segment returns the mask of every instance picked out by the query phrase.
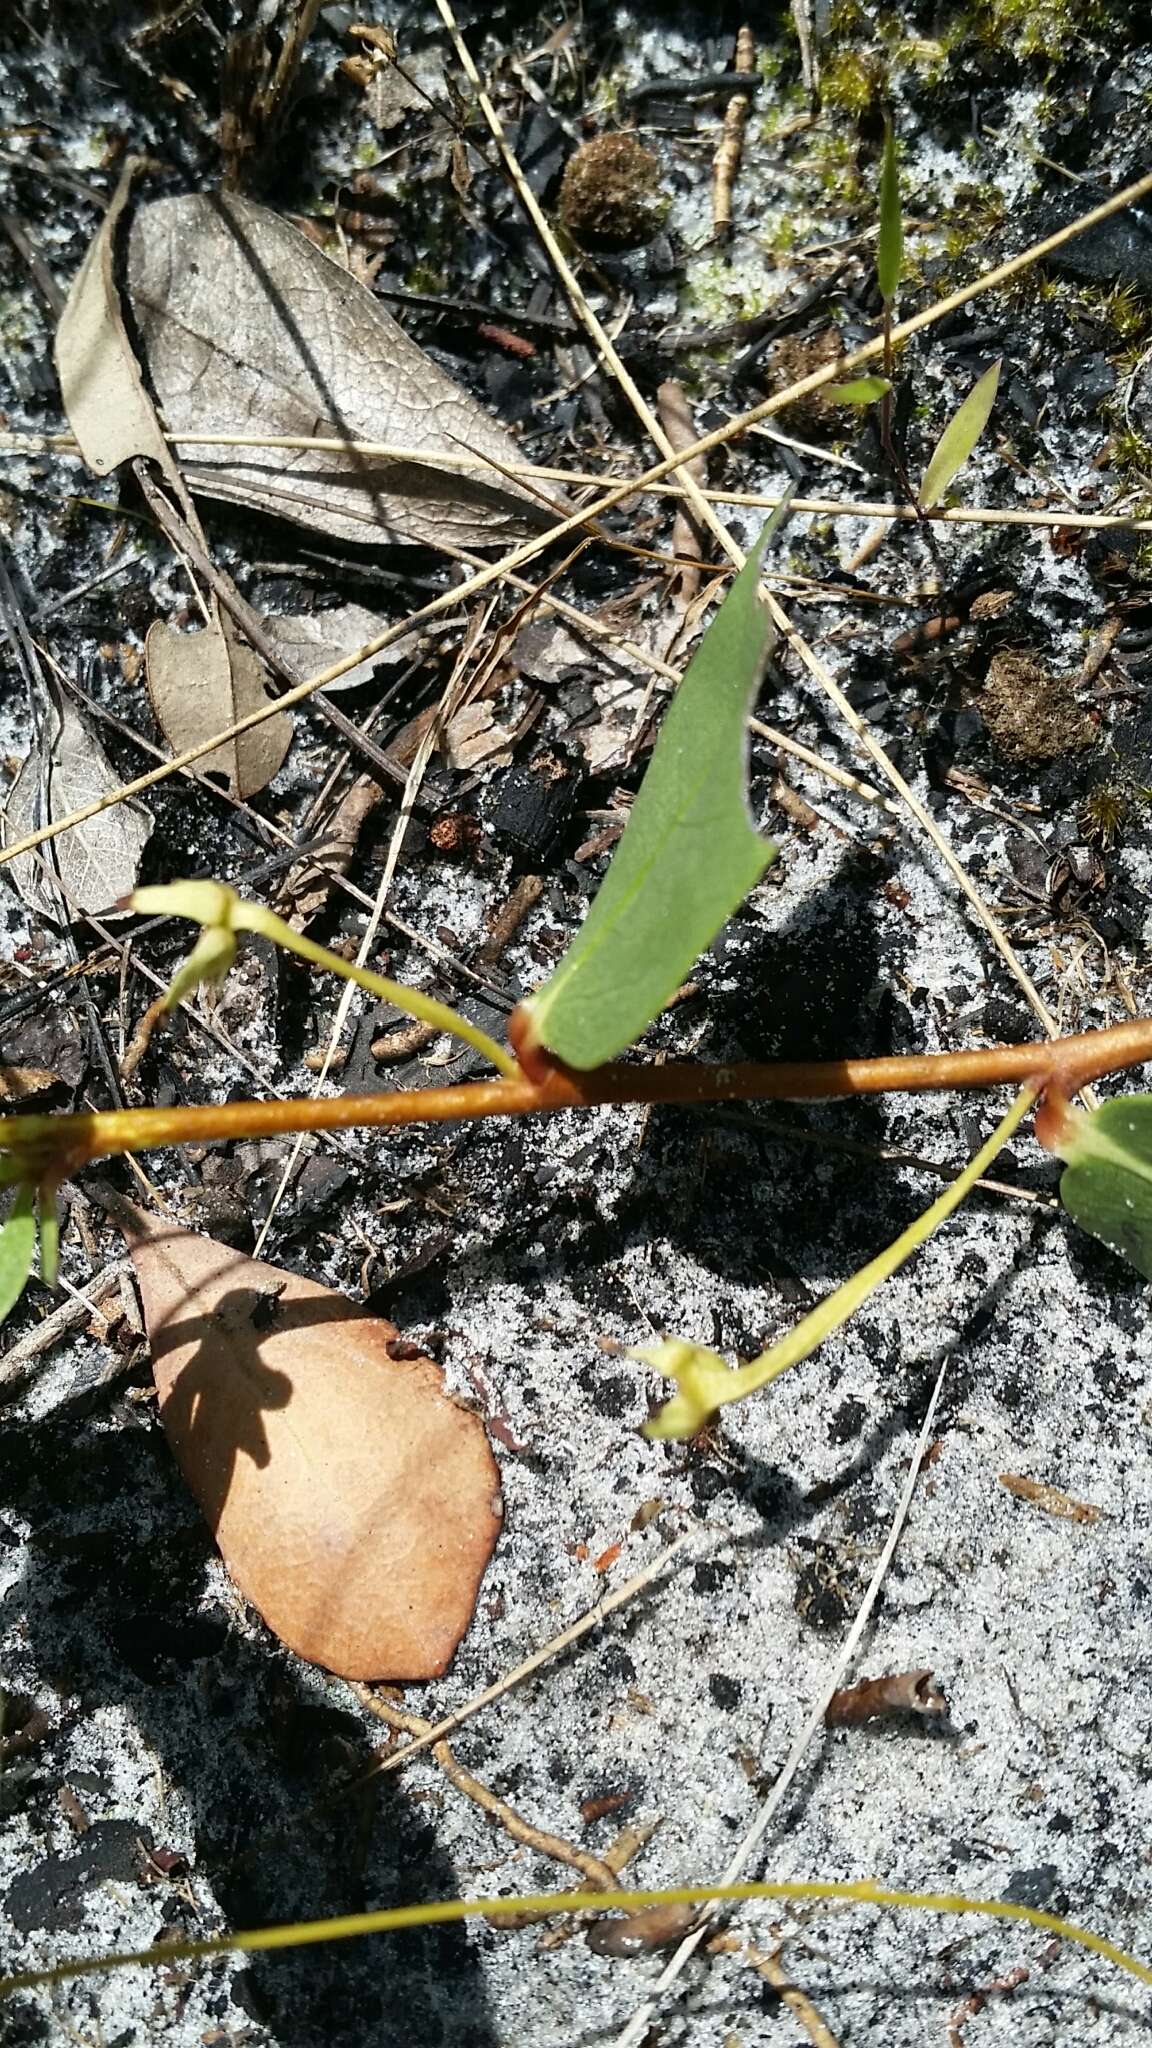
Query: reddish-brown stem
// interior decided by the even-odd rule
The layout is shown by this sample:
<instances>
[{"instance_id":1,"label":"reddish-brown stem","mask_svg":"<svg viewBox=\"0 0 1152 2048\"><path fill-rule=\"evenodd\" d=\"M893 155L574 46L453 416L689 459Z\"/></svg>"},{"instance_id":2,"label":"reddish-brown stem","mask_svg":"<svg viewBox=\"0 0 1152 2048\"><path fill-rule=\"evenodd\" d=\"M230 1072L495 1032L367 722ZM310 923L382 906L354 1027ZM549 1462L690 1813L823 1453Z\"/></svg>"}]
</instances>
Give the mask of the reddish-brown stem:
<instances>
[{"instance_id":1,"label":"reddish-brown stem","mask_svg":"<svg viewBox=\"0 0 1152 2048\"><path fill-rule=\"evenodd\" d=\"M445 1088L371 1095L116 1111L108 1113L0 1118L0 1151L12 1153L26 1177L58 1179L95 1157L179 1144L304 1131L477 1119L497 1115L541 1114L611 1103L713 1103L736 1100L819 1099L882 1093L939 1091L1035 1081L1066 1096L1103 1076L1152 1059L1152 1019L1057 1040L944 1054L895 1056L827 1062L706 1064L609 1064L585 1073L550 1065L538 1050L531 1057L531 1074Z\"/></svg>"}]
</instances>

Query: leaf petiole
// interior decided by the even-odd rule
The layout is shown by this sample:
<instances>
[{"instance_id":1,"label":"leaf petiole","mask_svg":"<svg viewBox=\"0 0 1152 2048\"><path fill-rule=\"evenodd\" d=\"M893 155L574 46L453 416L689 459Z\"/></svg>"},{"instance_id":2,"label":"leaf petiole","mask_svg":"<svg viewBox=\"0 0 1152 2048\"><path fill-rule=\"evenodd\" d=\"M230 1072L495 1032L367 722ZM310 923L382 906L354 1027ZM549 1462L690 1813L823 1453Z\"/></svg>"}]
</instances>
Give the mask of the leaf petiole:
<instances>
[{"instance_id":1,"label":"leaf petiole","mask_svg":"<svg viewBox=\"0 0 1152 2048\"><path fill-rule=\"evenodd\" d=\"M200 940L170 985L164 1007L170 1008L200 980L220 980L235 957L235 934L244 931L263 937L300 958L357 985L414 1018L458 1038L483 1055L503 1075L514 1078L520 1070L513 1056L480 1028L437 999L349 961L304 936L264 906L241 899L226 885L205 880L144 887L130 897L129 907L145 913L188 917L204 927Z\"/></svg>"},{"instance_id":2,"label":"leaf petiole","mask_svg":"<svg viewBox=\"0 0 1152 2048\"><path fill-rule=\"evenodd\" d=\"M797 1323L781 1340L741 1368L730 1369L715 1351L684 1340L671 1339L635 1350L630 1355L677 1382L677 1391L645 1425L645 1435L656 1438L689 1438L703 1428L720 1406L748 1397L806 1358L855 1314L870 1294L893 1275L957 1208L1022 1121L1039 1092L1038 1083L1028 1083L1020 1092L992 1135L954 1182L892 1243Z\"/></svg>"}]
</instances>

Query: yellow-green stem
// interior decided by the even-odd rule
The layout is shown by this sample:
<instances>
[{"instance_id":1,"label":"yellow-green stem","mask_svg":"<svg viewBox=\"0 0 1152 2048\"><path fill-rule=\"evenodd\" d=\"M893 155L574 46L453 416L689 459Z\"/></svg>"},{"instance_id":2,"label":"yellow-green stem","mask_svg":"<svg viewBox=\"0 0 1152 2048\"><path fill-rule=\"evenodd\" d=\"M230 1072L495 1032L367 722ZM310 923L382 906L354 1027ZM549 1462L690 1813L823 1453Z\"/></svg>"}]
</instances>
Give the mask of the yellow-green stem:
<instances>
[{"instance_id":1,"label":"yellow-green stem","mask_svg":"<svg viewBox=\"0 0 1152 2048\"><path fill-rule=\"evenodd\" d=\"M714 1351L682 1340L668 1339L630 1354L677 1381L677 1392L646 1425L645 1433L655 1438L687 1438L697 1433L720 1406L746 1398L804 1360L855 1314L867 1297L896 1272L960 1204L1019 1125L1038 1093L1036 1085L1024 1086L990 1138L952 1184L897 1239L826 1298L778 1342L738 1370L729 1369Z\"/></svg>"},{"instance_id":2,"label":"yellow-green stem","mask_svg":"<svg viewBox=\"0 0 1152 2048\"><path fill-rule=\"evenodd\" d=\"M84 1958L42 1969L25 1971L0 1978L0 1997L119 1967L167 1964L231 1951L266 1952L459 1921L470 1917L619 1910L630 1911L659 1904L703 1904L712 1900L839 1901L946 1913L975 1914L1028 1924L1104 1957L1142 1982L1152 1986L1152 1969L1137 1957L1098 1934L1043 1909L1004 1900L975 1899L949 1892L923 1893L885 1887L871 1881L783 1880L570 1894L560 1899L553 1894L441 1901L190 1940L161 1941L146 1950Z\"/></svg>"},{"instance_id":3,"label":"yellow-green stem","mask_svg":"<svg viewBox=\"0 0 1152 2048\"><path fill-rule=\"evenodd\" d=\"M415 1018L460 1039L481 1053L500 1073L511 1077L519 1071L514 1057L485 1032L438 999L346 960L300 934L278 917L257 905L244 905L236 926L267 937L302 959L340 976Z\"/></svg>"}]
</instances>

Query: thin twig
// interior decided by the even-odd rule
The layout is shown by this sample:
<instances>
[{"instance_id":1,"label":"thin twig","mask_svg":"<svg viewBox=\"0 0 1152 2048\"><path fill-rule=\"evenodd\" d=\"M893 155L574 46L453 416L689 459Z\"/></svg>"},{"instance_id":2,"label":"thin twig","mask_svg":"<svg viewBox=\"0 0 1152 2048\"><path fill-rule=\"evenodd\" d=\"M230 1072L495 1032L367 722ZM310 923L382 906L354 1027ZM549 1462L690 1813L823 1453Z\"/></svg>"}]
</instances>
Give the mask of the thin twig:
<instances>
[{"instance_id":1,"label":"thin twig","mask_svg":"<svg viewBox=\"0 0 1152 2048\"><path fill-rule=\"evenodd\" d=\"M461 1765L445 1738L434 1739L434 1725L423 1717L400 1708L367 1685L355 1683L350 1688L362 1705L394 1731L422 1738L431 1746L431 1754L451 1784L514 1840L577 1872L596 1889L613 1889L619 1886L619 1873L595 1855L528 1821L512 1806Z\"/></svg>"},{"instance_id":2,"label":"thin twig","mask_svg":"<svg viewBox=\"0 0 1152 2048\"><path fill-rule=\"evenodd\" d=\"M928 1446L947 1369L947 1359L938 1372L891 1527L856 1618L756 1820L734 1852L720 1881L723 1885L737 1882L769 1829L804 1760L811 1740L822 1730L827 1705L840 1686L865 1633L905 1525ZM705 1905L701 1925L686 1936L664 1970L651 1995L634 2014L616 2040L613 2048L639 2048L656 2014L661 1995L673 1985L707 1933L711 1909Z\"/></svg>"},{"instance_id":3,"label":"thin twig","mask_svg":"<svg viewBox=\"0 0 1152 2048\"><path fill-rule=\"evenodd\" d=\"M449 1736L486 1707L498 1701L597 1627L608 1615L631 1601L658 1576L665 1566L689 1544L698 1532L692 1529L671 1542L637 1574L608 1593L575 1622L533 1652L517 1666L430 1727L427 1733L413 1738L409 1744L375 1763L357 1782L405 1767L412 1758Z\"/></svg>"},{"instance_id":4,"label":"thin twig","mask_svg":"<svg viewBox=\"0 0 1152 2048\"><path fill-rule=\"evenodd\" d=\"M6 1399L26 1376L28 1366L67 1334L84 1323L92 1313L93 1305L119 1285L120 1276L129 1269L129 1261L119 1258L87 1282L87 1294L78 1294L60 1305L8 1349L0 1360L0 1394Z\"/></svg>"},{"instance_id":5,"label":"thin twig","mask_svg":"<svg viewBox=\"0 0 1152 2048\"><path fill-rule=\"evenodd\" d=\"M730 239L733 228L733 194L743 155L744 138L751 101L748 90L736 91L728 101L723 117L721 137L713 162L712 183L712 224L714 238L721 241ZM752 28L745 24L737 32L733 70L746 75L754 74L756 47Z\"/></svg>"},{"instance_id":6,"label":"thin twig","mask_svg":"<svg viewBox=\"0 0 1152 2048\"><path fill-rule=\"evenodd\" d=\"M916 505L797 495L791 502L792 512L914 523L1011 525L1044 529L1152 531L1152 520L1132 514L1013 508L938 506L920 512ZM666 476L653 482L649 471L628 479L617 474L524 463L494 463L477 450L467 455L437 454L437 468L466 476L493 471L508 479L627 490L632 493L683 498L685 487ZM187 437L167 436L174 452L186 446L249 448L343 453L404 462L427 461L427 451L388 442L362 441L333 437L197 433L194 443ZM0 432L0 455L53 452L80 459L80 450L73 436ZM782 502L779 494L700 486L703 495L715 504L772 511ZM784 444L828 461L830 453L789 439ZM749 423L749 415L736 415L729 425L736 435ZM686 452L696 457L701 444L693 440Z\"/></svg>"}]
</instances>

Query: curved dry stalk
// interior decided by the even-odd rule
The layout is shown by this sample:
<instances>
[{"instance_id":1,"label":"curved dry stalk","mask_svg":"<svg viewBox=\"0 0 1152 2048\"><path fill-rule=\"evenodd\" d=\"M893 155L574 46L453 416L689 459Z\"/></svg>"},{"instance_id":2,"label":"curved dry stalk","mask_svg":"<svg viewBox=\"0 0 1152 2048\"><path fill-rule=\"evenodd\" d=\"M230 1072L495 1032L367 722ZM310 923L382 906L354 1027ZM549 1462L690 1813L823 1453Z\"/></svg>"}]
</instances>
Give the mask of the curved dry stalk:
<instances>
[{"instance_id":1,"label":"curved dry stalk","mask_svg":"<svg viewBox=\"0 0 1152 2048\"><path fill-rule=\"evenodd\" d=\"M947 1369L947 1360L939 1369L889 1532L856 1617L756 1819L734 1851L720 1881L724 1886L738 1881L771 1826L801 1766L813 1737L820 1732L829 1702L840 1685L862 1641L903 1531L928 1448ZM618 2036L612 2048L639 2048L657 2011L661 1995L671 1987L708 1933L710 1914L708 1905L701 1909L700 1924L684 1937L651 1992Z\"/></svg>"},{"instance_id":2,"label":"curved dry stalk","mask_svg":"<svg viewBox=\"0 0 1152 2048\"><path fill-rule=\"evenodd\" d=\"M842 517L915 523L1009 525L1031 528L1152 532L1152 519L1132 513L1084 513L1071 508L1057 511L977 506L920 508L913 505L813 496L796 496L791 502L792 511ZM391 443L352 440L335 437L197 433L195 445L224 448L251 448L344 453L402 462L426 460L426 452ZM646 483L642 474L630 480L611 471L599 472L524 463L499 465L500 475L519 481L551 482L599 488L627 485L638 494L683 498L685 489L671 478ZM22 434L11 431L0 434L0 455L54 452L81 458L73 435ZM701 494L714 504L772 511L780 506L779 494L721 489L701 483ZM449 473L474 474L486 464L480 454L456 458L438 456L438 466ZM185 444L175 436L167 437L174 452Z\"/></svg>"}]
</instances>

